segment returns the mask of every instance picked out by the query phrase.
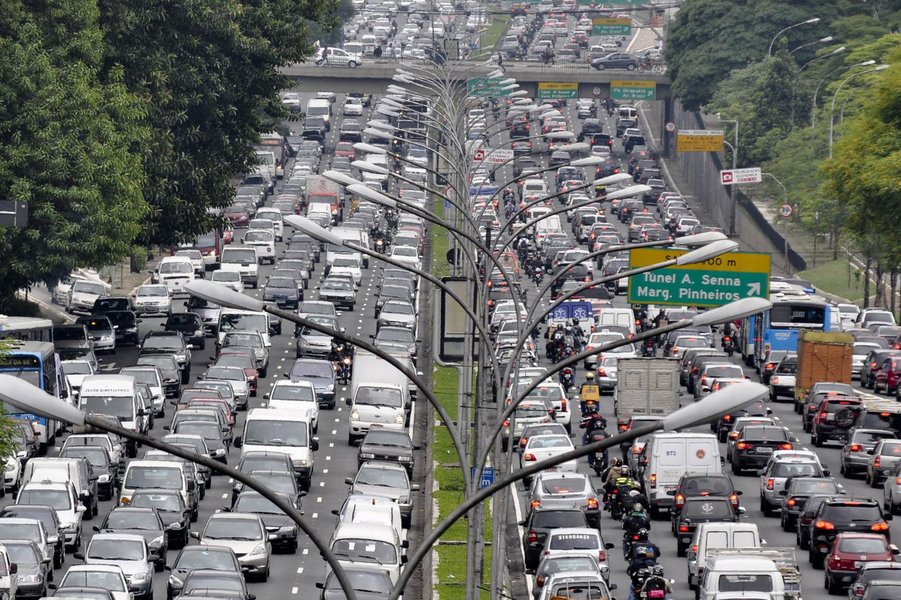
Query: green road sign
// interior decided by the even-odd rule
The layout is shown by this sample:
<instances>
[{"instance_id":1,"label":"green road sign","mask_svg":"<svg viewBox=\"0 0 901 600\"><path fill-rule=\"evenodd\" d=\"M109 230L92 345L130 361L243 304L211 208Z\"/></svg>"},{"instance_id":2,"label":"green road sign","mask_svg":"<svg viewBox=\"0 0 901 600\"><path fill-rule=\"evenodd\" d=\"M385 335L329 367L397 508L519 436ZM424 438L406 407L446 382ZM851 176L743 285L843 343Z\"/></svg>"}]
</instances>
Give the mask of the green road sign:
<instances>
[{"instance_id":1,"label":"green road sign","mask_svg":"<svg viewBox=\"0 0 901 600\"><path fill-rule=\"evenodd\" d=\"M593 26L592 31L592 35L609 36L628 36L631 32L631 18L627 17L617 17L613 18L601 17L592 19Z\"/></svg>"},{"instance_id":2,"label":"green road sign","mask_svg":"<svg viewBox=\"0 0 901 600\"><path fill-rule=\"evenodd\" d=\"M663 268L631 277L629 281L628 298L631 304L647 304L709 307L722 305L747 297L769 297L769 288L771 263L769 254L751 253L728 253L703 263ZM635 249L630 252L630 270L659 263L678 257L688 251L685 250L659 249Z\"/></svg>"},{"instance_id":3,"label":"green road sign","mask_svg":"<svg viewBox=\"0 0 901 600\"><path fill-rule=\"evenodd\" d=\"M544 100L569 99L575 99L579 97L578 90L580 84L577 83L538 82L537 100Z\"/></svg>"},{"instance_id":4,"label":"green road sign","mask_svg":"<svg viewBox=\"0 0 901 600\"><path fill-rule=\"evenodd\" d=\"M656 82L652 81L633 81L613 80L611 83L611 95L614 100L656 100Z\"/></svg>"},{"instance_id":5,"label":"green road sign","mask_svg":"<svg viewBox=\"0 0 901 600\"><path fill-rule=\"evenodd\" d=\"M506 96L513 90L503 90L498 83L499 79L491 79L482 76L467 79L467 95L472 96L488 97L497 96Z\"/></svg>"}]
</instances>

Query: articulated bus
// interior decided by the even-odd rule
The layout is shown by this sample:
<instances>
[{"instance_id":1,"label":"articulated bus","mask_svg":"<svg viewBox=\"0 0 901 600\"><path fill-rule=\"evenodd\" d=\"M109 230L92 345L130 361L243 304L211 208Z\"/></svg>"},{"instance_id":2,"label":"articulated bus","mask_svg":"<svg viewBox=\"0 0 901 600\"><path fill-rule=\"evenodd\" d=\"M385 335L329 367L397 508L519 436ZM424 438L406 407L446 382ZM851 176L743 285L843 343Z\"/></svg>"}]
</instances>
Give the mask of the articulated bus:
<instances>
[{"instance_id":1,"label":"articulated bus","mask_svg":"<svg viewBox=\"0 0 901 600\"><path fill-rule=\"evenodd\" d=\"M770 310L743 319L740 329L739 346L742 356L748 366L756 366L764 362L771 351L782 351L797 352L799 335L800 330L833 331L840 330L839 311L820 296L793 296L788 298L782 297L771 297L772 305Z\"/></svg>"},{"instance_id":2,"label":"articulated bus","mask_svg":"<svg viewBox=\"0 0 901 600\"><path fill-rule=\"evenodd\" d=\"M0 315L0 339L13 339L22 341L49 342L53 342L53 321L43 318L11 316Z\"/></svg>"},{"instance_id":3,"label":"articulated bus","mask_svg":"<svg viewBox=\"0 0 901 600\"><path fill-rule=\"evenodd\" d=\"M11 341L8 349L0 354L0 372L20 378L54 396L69 401L69 394L60 365L60 361L51 342ZM3 409L10 417L30 422L40 443L42 452L53 441L61 426L59 422L27 413L4 403Z\"/></svg>"}]
</instances>

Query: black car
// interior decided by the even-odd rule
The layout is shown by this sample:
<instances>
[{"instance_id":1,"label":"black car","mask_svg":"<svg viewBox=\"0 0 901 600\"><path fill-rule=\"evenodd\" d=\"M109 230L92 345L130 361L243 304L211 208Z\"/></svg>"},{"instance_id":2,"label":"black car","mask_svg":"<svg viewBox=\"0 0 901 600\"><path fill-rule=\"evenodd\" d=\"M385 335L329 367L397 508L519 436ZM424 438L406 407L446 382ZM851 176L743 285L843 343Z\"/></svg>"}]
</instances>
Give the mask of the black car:
<instances>
[{"instance_id":1,"label":"black car","mask_svg":"<svg viewBox=\"0 0 901 600\"><path fill-rule=\"evenodd\" d=\"M127 345L130 346L138 346L140 339L139 324L140 320L132 310L128 309L126 310L111 310L103 313L110 321L113 327L117 346Z\"/></svg>"},{"instance_id":2,"label":"black car","mask_svg":"<svg viewBox=\"0 0 901 600\"><path fill-rule=\"evenodd\" d=\"M743 428L733 447L732 460L732 472L737 475L746 470L758 470L766 466L775 450L792 450L794 439L785 428L779 426L757 425Z\"/></svg>"},{"instance_id":3,"label":"black car","mask_svg":"<svg viewBox=\"0 0 901 600\"><path fill-rule=\"evenodd\" d=\"M240 493L231 507L221 507L224 512L230 512L252 513L260 516L269 535L277 537L271 541L273 549L292 554L296 553L298 545L298 525L272 502L255 491L251 490L245 490ZM286 494L278 494L284 501L292 505L299 510L301 507L299 501L294 500Z\"/></svg>"},{"instance_id":4,"label":"black car","mask_svg":"<svg viewBox=\"0 0 901 600\"><path fill-rule=\"evenodd\" d=\"M267 281L263 291L263 300L266 302L274 302L280 308L291 308L296 309L303 299L301 290L298 287L297 281L289 277L277 276L272 276Z\"/></svg>"},{"instance_id":5,"label":"black car","mask_svg":"<svg viewBox=\"0 0 901 600\"><path fill-rule=\"evenodd\" d=\"M811 496L818 495L837 495L843 493L843 487L832 477L791 477L786 480L784 489L779 492L785 499L781 513L781 525L784 531L789 532L794 531L803 507Z\"/></svg>"},{"instance_id":6,"label":"black car","mask_svg":"<svg viewBox=\"0 0 901 600\"><path fill-rule=\"evenodd\" d=\"M282 452L256 451L247 451L242 454L237 469L242 472L247 473L257 470L279 471L290 474L294 473L293 463L291 461L290 456ZM243 485L236 481L233 483L231 504L235 504L238 496L243 489Z\"/></svg>"},{"instance_id":7,"label":"black car","mask_svg":"<svg viewBox=\"0 0 901 600\"><path fill-rule=\"evenodd\" d=\"M860 414L863 410L863 405L861 400L857 398L828 398L821 403L812 418L811 429L811 443L818 448L828 441L839 441L846 444L851 429L857 421Z\"/></svg>"},{"instance_id":8,"label":"black car","mask_svg":"<svg viewBox=\"0 0 901 600\"><path fill-rule=\"evenodd\" d=\"M183 598L198 598L198 600L211 600L215 598L227 598L231 600L255 600L255 596L248 591L246 580L242 573L224 573L220 571L203 569L198 568L191 571L184 580L182 587Z\"/></svg>"},{"instance_id":9,"label":"black car","mask_svg":"<svg viewBox=\"0 0 901 600\"><path fill-rule=\"evenodd\" d=\"M154 563L155 571L162 572L166 562L169 531L155 508L129 506L125 507L119 506L111 510L101 525L93 528L96 533L120 533L142 536L148 544L150 558Z\"/></svg>"},{"instance_id":10,"label":"black car","mask_svg":"<svg viewBox=\"0 0 901 600\"><path fill-rule=\"evenodd\" d=\"M94 315L106 314L111 311L127 311L132 309L131 302L129 296L101 296L96 299L90 313Z\"/></svg>"},{"instance_id":11,"label":"black car","mask_svg":"<svg viewBox=\"0 0 901 600\"><path fill-rule=\"evenodd\" d=\"M406 467L408 474L412 473L414 461L414 452L416 448L413 444L408 433L403 430L392 430L376 427L371 427L363 439L358 451L358 467L367 461L374 460L398 463Z\"/></svg>"},{"instance_id":12,"label":"black car","mask_svg":"<svg viewBox=\"0 0 901 600\"><path fill-rule=\"evenodd\" d=\"M185 505L183 498L177 491L161 489L145 488L135 491L128 506L135 508L141 508L154 509L164 525L168 535L168 543L171 548L181 548L187 545L189 538L189 532L191 516L191 509Z\"/></svg>"},{"instance_id":13,"label":"black car","mask_svg":"<svg viewBox=\"0 0 901 600\"><path fill-rule=\"evenodd\" d=\"M617 53L612 53L604 57L595 59L590 62L591 66L597 70L614 69L635 70L638 66L638 60L636 56L629 53L619 52Z\"/></svg>"},{"instance_id":14,"label":"black car","mask_svg":"<svg viewBox=\"0 0 901 600\"><path fill-rule=\"evenodd\" d=\"M195 313L191 312L186 312L182 313L173 313L167 319L164 326L164 331L180 332L187 343L193 348L204 350L206 346L206 333L202 317Z\"/></svg>"},{"instance_id":15,"label":"black car","mask_svg":"<svg viewBox=\"0 0 901 600\"><path fill-rule=\"evenodd\" d=\"M878 501L867 498L842 498L823 502L814 516L810 529L809 561L814 568L823 568L825 556L829 553L836 535L843 532L879 533L890 539L890 529L887 521L892 519L892 514L884 514Z\"/></svg>"},{"instance_id":16,"label":"black car","mask_svg":"<svg viewBox=\"0 0 901 600\"><path fill-rule=\"evenodd\" d=\"M62 526L54 509L48 505L13 504L0 508L0 518L17 518L36 519L43 523L48 535L48 544L55 546L53 568L58 569L62 567L65 558L64 543L64 535L62 531Z\"/></svg>"},{"instance_id":17,"label":"black car","mask_svg":"<svg viewBox=\"0 0 901 600\"><path fill-rule=\"evenodd\" d=\"M804 550L809 549L810 543L810 531L813 524L813 520L819 509L820 505L830 500L837 499L841 499L841 495L812 495L803 503L796 520L796 543L800 549Z\"/></svg>"},{"instance_id":18,"label":"black car","mask_svg":"<svg viewBox=\"0 0 901 600\"><path fill-rule=\"evenodd\" d=\"M181 593L186 579L192 571L199 569L221 571L224 578L235 573L241 576L242 570L237 557L231 548L220 546L206 546L194 545L184 547L180 552L171 566L165 568L172 573L167 582L167 600L171 600Z\"/></svg>"},{"instance_id":19,"label":"black car","mask_svg":"<svg viewBox=\"0 0 901 600\"><path fill-rule=\"evenodd\" d=\"M59 458L83 458L89 462L94 474L97 478L98 499L103 500L113 500L117 483L118 464L111 461L108 450L100 446L72 445L59 454Z\"/></svg>"},{"instance_id":20,"label":"black car","mask_svg":"<svg viewBox=\"0 0 901 600\"><path fill-rule=\"evenodd\" d=\"M711 497L724 497L729 499L736 511L739 506L739 497L743 492L736 490L733 481L728 475L722 474L694 475L685 474L681 477L675 489L667 493L674 498L671 512L672 526L675 531L675 524L687 498L700 496Z\"/></svg>"},{"instance_id":21,"label":"black car","mask_svg":"<svg viewBox=\"0 0 901 600\"><path fill-rule=\"evenodd\" d=\"M525 528L522 541L525 557L525 563L526 569L535 569L538 565L550 530L561 528L585 528L589 527L586 515L578 506L570 509L544 509L538 507L531 510L527 519L519 523Z\"/></svg>"},{"instance_id":22,"label":"black car","mask_svg":"<svg viewBox=\"0 0 901 600\"><path fill-rule=\"evenodd\" d=\"M187 385L190 381L191 359L191 352L187 342L180 331L166 330L162 331L152 331L146 335L141 346L139 357L150 355L170 355L175 357L179 368L182 385Z\"/></svg>"},{"instance_id":23,"label":"black car","mask_svg":"<svg viewBox=\"0 0 901 600\"><path fill-rule=\"evenodd\" d=\"M728 497L697 496L686 498L675 526L675 533L677 540L677 556L684 557L699 523L722 522L727 523L739 521L740 514L746 512L743 507L735 508Z\"/></svg>"}]
</instances>

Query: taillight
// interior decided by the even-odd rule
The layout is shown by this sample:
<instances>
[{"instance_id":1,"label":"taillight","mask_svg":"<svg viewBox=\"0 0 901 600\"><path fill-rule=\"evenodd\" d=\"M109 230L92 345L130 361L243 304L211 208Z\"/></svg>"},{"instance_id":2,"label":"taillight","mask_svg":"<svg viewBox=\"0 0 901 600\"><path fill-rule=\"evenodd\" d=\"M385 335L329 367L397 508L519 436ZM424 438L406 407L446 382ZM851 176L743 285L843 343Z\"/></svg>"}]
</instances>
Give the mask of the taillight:
<instances>
[{"instance_id":1,"label":"taillight","mask_svg":"<svg viewBox=\"0 0 901 600\"><path fill-rule=\"evenodd\" d=\"M732 416L728 414L722 417L722 420L728 422L732 420Z\"/></svg>"},{"instance_id":2,"label":"taillight","mask_svg":"<svg viewBox=\"0 0 901 600\"><path fill-rule=\"evenodd\" d=\"M835 529L835 525L832 522L820 520L814 524L814 528L818 529L833 530Z\"/></svg>"},{"instance_id":3,"label":"taillight","mask_svg":"<svg viewBox=\"0 0 901 600\"><path fill-rule=\"evenodd\" d=\"M693 544L690 548L690 551L694 553L697 553L698 549L699 546L697 544Z\"/></svg>"},{"instance_id":4,"label":"taillight","mask_svg":"<svg viewBox=\"0 0 901 600\"><path fill-rule=\"evenodd\" d=\"M598 558L599 562L603 563L607 561L608 559L606 552L603 548L599 551Z\"/></svg>"},{"instance_id":5,"label":"taillight","mask_svg":"<svg viewBox=\"0 0 901 600\"><path fill-rule=\"evenodd\" d=\"M775 363L767 363L765 367L765 370L771 370L775 369L776 365Z\"/></svg>"},{"instance_id":6,"label":"taillight","mask_svg":"<svg viewBox=\"0 0 901 600\"><path fill-rule=\"evenodd\" d=\"M735 507L739 506L739 502L737 494L733 493L729 495L729 499L730 503Z\"/></svg>"},{"instance_id":7,"label":"taillight","mask_svg":"<svg viewBox=\"0 0 901 600\"><path fill-rule=\"evenodd\" d=\"M729 433L729 439L730 439L734 440L738 438L740 434L736 431L734 431Z\"/></svg>"},{"instance_id":8,"label":"taillight","mask_svg":"<svg viewBox=\"0 0 901 600\"><path fill-rule=\"evenodd\" d=\"M777 446L777 449L782 450L791 450L793 447L791 443L785 442L786 443L782 443Z\"/></svg>"},{"instance_id":9,"label":"taillight","mask_svg":"<svg viewBox=\"0 0 901 600\"><path fill-rule=\"evenodd\" d=\"M528 439L529 438L521 438L520 443L520 445L521 449L525 447L527 443Z\"/></svg>"},{"instance_id":10,"label":"taillight","mask_svg":"<svg viewBox=\"0 0 901 600\"><path fill-rule=\"evenodd\" d=\"M545 582L545 578L543 575L539 575L536 579L536 583L537 587L542 588Z\"/></svg>"},{"instance_id":11,"label":"taillight","mask_svg":"<svg viewBox=\"0 0 901 600\"><path fill-rule=\"evenodd\" d=\"M809 404L807 408L808 411L812 411L816 409L817 407L817 405L813 404Z\"/></svg>"},{"instance_id":12,"label":"taillight","mask_svg":"<svg viewBox=\"0 0 901 600\"><path fill-rule=\"evenodd\" d=\"M736 449L741 450L745 450L753 448L753 445L746 442L738 442L736 445Z\"/></svg>"},{"instance_id":13,"label":"taillight","mask_svg":"<svg viewBox=\"0 0 901 600\"><path fill-rule=\"evenodd\" d=\"M600 368L597 373L599 377L606 377L608 376L605 370L606 369Z\"/></svg>"},{"instance_id":14,"label":"taillight","mask_svg":"<svg viewBox=\"0 0 901 600\"><path fill-rule=\"evenodd\" d=\"M683 506L685 498L683 494L677 494L674 498L674 503L679 509Z\"/></svg>"},{"instance_id":15,"label":"taillight","mask_svg":"<svg viewBox=\"0 0 901 600\"><path fill-rule=\"evenodd\" d=\"M880 467L881 465L881 457L877 455L877 456L874 457L874 466L876 467Z\"/></svg>"},{"instance_id":16,"label":"taillight","mask_svg":"<svg viewBox=\"0 0 901 600\"><path fill-rule=\"evenodd\" d=\"M650 482L650 485L651 489L656 489L657 483L657 477L655 473L652 473L649 478Z\"/></svg>"},{"instance_id":17,"label":"taillight","mask_svg":"<svg viewBox=\"0 0 901 600\"><path fill-rule=\"evenodd\" d=\"M883 521L870 526L871 531L880 532L886 531L889 529L889 525Z\"/></svg>"},{"instance_id":18,"label":"taillight","mask_svg":"<svg viewBox=\"0 0 901 600\"><path fill-rule=\"evenodd\" d=\"M671 351L671 354L672 356L676 356L679 352L679 347L675 346L674 346ZM694 373L697 370L693 370Z\"/></svg>"},{"instance_id":19,"label":"taillight","mask_svg":"<svg viewBox=\"0 0 901 600\"><path fill-rule=\"evenodd\" d=\"M595 498L589 498L586 503L589 510L595 510L599 508L599 503L597 499Z\"/></svg>"},{"instance_id":20,"label":"taillight","mask_svg":"<svg viewBox=\"0 0 901 600\"><path fill-rule=\"evenodd\" d=\"M503 423L503 427L509 427L510 423L509 420L505 420Z\"/></svg>"},{"instance_id":21,"label":"taillight","mask_svg":"<svg viewBox=\"0 0 901 600\"><path fill-rule=\"evenodd\" d=\"M897 477L895 481L896 485L901 485L901 477Z\"/></svg>"},{"instance_id":22,"label":"taillight","mask_svg":"<svg viewBox=\"0 0 901 600\"><path fill-rule=\"evenodd\" d=\"M685 533L689 531L689 529L688 525L682 524L681 523L678 527L678 531L682 533Z\"/></svg>"},{"instance_id":23,"label":"taillight","mask_svg":"<svg viewBox=\"0 0 901 600\"><path fill-rule=\"evenodd\" d=\"M794 507L797 503L797 501L793 498L791 498L787 500L786 505L789 507Z\"/></svg>"},{"instance_id":24,"label":"taillight","mask_svg":"<svg viewBox=\"0 0 901 600\"><path fill-rule=\"evenodd\" d=\"M852 444L849 449L850 452L861 452L862 450L862 446L858 444Z\"/></svg>"},{"instance_id":25,"label":"taillight","mask_svg":"<svg viewBox=\"0 0 901 600\"><path fill-rule=\"evenodd\" d=\"M540 507L540 501L534 500L530 503L531 508L534 509Z\"/></svg>"},{"instance_id":26,"label":"taillight","mask_svg":"<svg viewBox=\"0 0 901 600\"><path fill-rule=\"evenodd\" d=\"M526 453L523 457L523 460L527 462L532 462L536 460L536 458L534 454L530 453Z\"/></svg>"},{"instance_id":27,"label":"taillight","mask_svg":"<svg viewBox=\"0 0 901 600\"><path fill-rule=\"evenodd\" d=\"M566 412L567 410L567 401L565 398L561 400L561 412Z\"/></svg>"},{"instance_id":28,"label":"taillight","mask_svg":"<svg viewBox=\"0 0 901 600\"><path fill-rule=\"evenodd\" d=\"M814 419L818 422L824 422L826 418L826 414L825 412L821 412L816 415L816 419Z\"/></svg>"},{"instance_id":29,"label":"taillight","mask_svg":"<svg viewBox=\"0 0 901 600\"><path fill-rule=\"evenodd\" d=\"M538 542L538 538L537 533L533 530L529 529L527 537L527 541L530 543L536 543Z\"/></svg>"},{"instance_id":30,"label":"taillight","mask_svg":"<svg viewBox=\"0 0 901 600\"><path fill-rule=\"evenodd\" d=\"M774 490L774 484L775 480L772 478L768 478L766 484L766 489L771 491Z\"/></svg>"}]
</instances>

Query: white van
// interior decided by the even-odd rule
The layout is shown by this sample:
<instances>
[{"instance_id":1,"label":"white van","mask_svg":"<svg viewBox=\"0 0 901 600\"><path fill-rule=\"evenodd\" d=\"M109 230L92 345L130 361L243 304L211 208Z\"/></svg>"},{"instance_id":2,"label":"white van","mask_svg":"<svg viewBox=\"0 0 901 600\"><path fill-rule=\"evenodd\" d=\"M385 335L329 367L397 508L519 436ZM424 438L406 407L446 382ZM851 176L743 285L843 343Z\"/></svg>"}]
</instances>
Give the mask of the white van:
<instances>
[{"instance_id":1,"label":"white van","mask_svg":"<svg viewBox=\"0 0 901 600\"><path fill-rule=\"evenodd\" d=\"M394 529L390 526L367 523L344 523L339 523L332 536L330 547L333 552L339 556L338 560L342 567L363 569L387 574L393 585L397 583L404 560L402 548L407 547L407 542L401 540Z\"/></svg>"},{"instance_id":2,"label":"white van","mask_svg":"<svg viewBox=\"0 0 901 600\"><path fill-rule=\"evenodd\" d=\"M265 262L274 265L276 260L275 253L275 234L273 230L273 226L270 221L266 220L267 225L265 229L248 229L241 241L243 245L252 247L256 250L258 261L261 264Z\"/></svg>"},{"instance_id":3,"label":"white van","mask_svg":"<svg viewBox=\"0 0 901 600\"><path fill-rule=\"evenodd\" d=\"M86 413L101 414L119 418L123 427L137 433L143 430L142 420L145 416L141 400L138 395L135 378L127 375L121 375L104 374L84 377L78 401L78 408ZM132 457L136 455L137 444L132 440L128 440L126 445L128 456Z\"/></svg>"},{"instance_id":4,"label":"white van","mask_svg":"<svg viewBox=\"0 0 901 600\"><path fill-rule=\"evenodd\" d=\"M270 317L269 313L228 308L222 308L219 313L219 318L217 328L217 346L221 346L227 333L231 331L250 331L260 333L267 348L271 347L270 326Z\"/></svg>"},{"instance_id":5,"label":"white van","mask_svg":"<svg viewBox=\"0 0 901 600\"><path fill-rule=\"evenodd\" d=\"M182 496L186 506L192 506L192 499L188 487L188 480L184 471L185 466L182 462L151 460L132 460L127 465L120 493L119 505L128 505L135 492L140 489L162 489L176 491Z\"/></svg>"},{"instance_id":6,"label":"white van","mask_svg":"<svg viewBox=\"0 0 901 600\"><path fill-rule=\"evenodd\" d=\"M604 307L595 318L595 331L601 331L606 326L627 327L632 335L636 334L635 316L632 309L626 308Z\"/></svg>"},{"instance_id":7,"label":"white van","mask_svg":"<svg viewBox=\"0 0 901 600\"><path fill-rule=\"evenodd\" d=\"M675 489L682 475L699 474L722 474L722 465L717 438L714 434L698 433L665 432L654 434L648 441L643 452L644 469L641 476L644 489L650 503L650 514L654 517L658 516L662 508L668 510L672 507L673 497L667 493Z\"/></svg>"},{"instance_id":8,"label":"white van","mask_svg":"<svg viewBox=\"0 0 901 600\"><path fill-rule=\"evenodd\" d=\"M308 117L322 117L325 123L327 131L331 129L331 121L332 111L331 102L326 99L313 98L313 99L308 100L305 116Z\"/></svg>"},{"instance_id":9,"label":"white van","mask_svg":"<svg viewBox=\"0 0 901 600\"><path fill-rule=\"evenodd\" d=\"M362 264L364 268L368 268L368 257L357 251L342 245L337 245L329 243L326 248L326 271L328 271L334 262L336 256L340 255L353 257ZM362 234L362 230L351 227L336 227L331 230L332 234L340 238L344 242L349 242L359 246L363 246L364 242Z\"/></svg>"},{"instance_id":10,"label":"white van","mask_svg":"<svg viewBox=\"0 0 901 600\"><path fill-rule=\"evenodd\" d=\"M295 472L295 476L303 489L309 490L314 469L314 452L318 450L319 442L312 432L313 428L308 411L272 408L257 408L249 411L246 418L243 435L234 437L233 445L237 448L243 448L242 452L262 451L287 453L291 458Z\"/></svg>"},{"instance_id":11,"label":"white van","mask_svg":"<svg viewBox=\"0 0 901 600\"><path fill-rule=\"evenodd\" d=\"M284 227L283 214L281 209L269 207L261 207L256 213L254 218L271 220L273 224L273 232L277 241L283 241L284 231Z\"/></svg>"},{"instance_id":12,"label":"white van","mask_svg":"<svg viewBox=\"0 0 901 600\"><path fill-rule=\"evenodd\" d=\"M8 553L5 547L0 544L0 596L7 598L16 598L18 576L16 575L17 571L14 564L10 560Z\"/></svg>"},{"instance_id":13,"label":"white van","mask_svg":"<svg viewBox=\"0 0 901 600\"><path fill-rule=\"evenodd\" d=\"M226 271L233 271L238 272L241 276L242 283L246 286L248 285L254 289L258 289L258 270L259 258L257 249L253 246L231 246L223 249L222 253L220 269Z\"/></svg>"},{"instance_id":14,"label":"white van","mask_svg":"<svg viewBox=\"0 0 901 600\"><path fill-rule=\"evenodd\" d=\"M708 550L716 549L753 548L760 548L764 542L761 540L757 525L752 523L701 523L695 531L691 545L688 550L688 579L690 588L694 589L699 583L703 577L703 572L707 566L709 554Z\"/></svg>"},{"instance_id":15,"label":"white van","mask_svg":"<svg viewBox=\"0 0 901 600\"><path fill-rule=\"evenodd\" d=\"M362 171L364 185L371 182L376 184L384 191L387 189L388 175L383 173L377 173ZM366 162L381 168L390 170L386 155L382 154L371 153L364 156L363 160Z\"/></svg>"},{"instance_id":16,"label":"white van","mask_svg":"<svg viewBox=\"0 0 901 600\"><path fill-rule=\"evenodd\" d=\"M169 256L162 259L154 273L154 276L158 283L165 285L172 296L177 294L184 293L184 286L195 279L195 270L192 261L187 256Z\"/></svg>"},{"instance_id":17,"label":"white van","mask_svg":"<svg viewBox=\"0 0 901 600\"><path fill-rule=\"evenodd\" d=\"M25 465L22 481L22 485L32 482L72 483L78 493L79 498L86 506L88 510L86 515L88 519L97 514L96 479L92 480L93 472L86 460L82 460L71 458L47 457L33 457Z\"/></svg>"},{"instance_id":18,"label":"white van","mask_svg":"<svg viewBox=\"0 0 901 600\"><path fill-rule=\"evenodd\" d=\"M406 386L391 384L375 384L363 383L354 389L353 398L347 398L346 402L351 408L349 416L350 424L348 435L348 442L351 446L364 437L371 427L375 426L393 430L403 430L406 422L406 405L407 391Z\"/></svg>"},{"instance_id":19,"label":"white van","mask_svg":"<svg viewBox=\"0 0 901 600\"><path fill-rule=\"evenodd\" d=\"M563 229L560 217L559 215L550 215L534 224L536 242L539 246L547 236L552 233L562 233Z\"/></svg>"}]
</instances>

